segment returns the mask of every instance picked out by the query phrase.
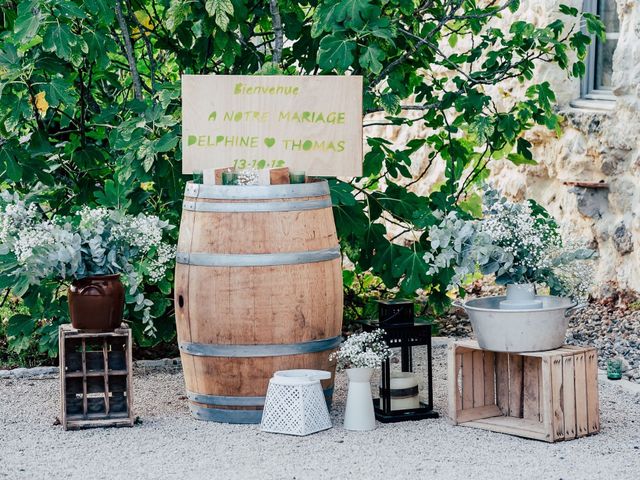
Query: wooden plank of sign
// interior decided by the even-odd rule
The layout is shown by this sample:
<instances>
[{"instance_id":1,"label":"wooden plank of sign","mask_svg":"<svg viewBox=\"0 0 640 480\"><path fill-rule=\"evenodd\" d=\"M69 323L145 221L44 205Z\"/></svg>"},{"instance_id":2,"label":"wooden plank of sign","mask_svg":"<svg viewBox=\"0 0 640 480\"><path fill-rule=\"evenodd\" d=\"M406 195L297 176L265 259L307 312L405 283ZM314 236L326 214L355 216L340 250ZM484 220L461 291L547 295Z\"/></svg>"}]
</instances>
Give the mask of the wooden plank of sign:
<instances>
[{"instance_id":1,"label":"wooden plank of sign","mask_svg":"<svg viewBox=\"0 0 640 480\"><path fill-rule=\"evenodd\" d=\"M252 168L267 171L271 168L288 167L292 170L304 171L311 176L361 176L363 155L362 108L363 81L361 76L286 76L182 75L182 173L189 174L196 170L224 167L230 165L238 169Z\"/></svg>"}]
</instances>

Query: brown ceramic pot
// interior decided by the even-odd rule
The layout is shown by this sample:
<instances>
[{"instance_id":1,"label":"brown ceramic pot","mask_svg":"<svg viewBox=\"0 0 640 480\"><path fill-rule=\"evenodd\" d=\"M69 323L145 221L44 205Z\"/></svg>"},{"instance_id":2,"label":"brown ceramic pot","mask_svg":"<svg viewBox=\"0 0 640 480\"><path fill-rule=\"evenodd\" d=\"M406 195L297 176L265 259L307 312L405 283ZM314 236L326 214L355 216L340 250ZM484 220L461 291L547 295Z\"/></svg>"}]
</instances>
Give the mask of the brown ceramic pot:
<instances>
[{"instance_id":1,"label":"brown ceramic pot","mask_svg":"<svg viewBox=\"0 0 640 480\"><path fill-rule=\"evenodd\" d=\"M121 325L124 305L124 288L120 280L120 275L103 275L84 278L73 282L68 291L68 301L72 326L77 329L92 331L106 331L113 330Z\"/></svg>"}]
</instances>

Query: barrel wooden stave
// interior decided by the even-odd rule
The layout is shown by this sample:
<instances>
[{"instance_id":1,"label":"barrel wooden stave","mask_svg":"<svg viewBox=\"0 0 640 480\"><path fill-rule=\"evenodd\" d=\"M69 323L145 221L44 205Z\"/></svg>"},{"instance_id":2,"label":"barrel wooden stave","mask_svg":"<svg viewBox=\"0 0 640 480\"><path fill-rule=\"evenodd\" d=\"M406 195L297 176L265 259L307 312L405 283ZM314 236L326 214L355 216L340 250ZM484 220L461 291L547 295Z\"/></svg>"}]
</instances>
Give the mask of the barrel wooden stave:
<instances>
[{"instance_id":1,"label":"barrel wooden stave","mask_svg":"<svg viewBox=\"0 0 640 480\"><path fill-rule=\"evenodd\" d=\"M268 229L263 228L265 213L235 213L224 214L208 212L198 212L199 220L193 227L191 250L195 252L207 252L242 254L257 254L291 252L300 251L303 244L305 250L317 250L334 247L338 244L333 223L333 215L329 209L298 212L274 212L269 214L270 225ZM275 243L271 240L274 236L280 240Z\"/></svg>"},{"instance_id":2,"label":"barrel wooden stave","mask_svg":"<svg viewBox=\"0 0 640 480\"><path fill-rule=\"evenodd\" d=\"M189 319L189 336L181 337L189 341L210 344L235 344L241 339L243 344L278 344L284 339L291 343L331 337L339 334L341 326L341 295L336 293L341 285L336 285L337 274L340 270L340 259L328 262L270 267L250 267L238 268L189 266L189 282L200 286L197 292L190 292ZM317 283L310 283L304 280L317 277Z\"/></svg>"},{"instance_id":3,"label":"barrel wooden stave","mask_svg":"<svg viewBox=\"0 0 640 480\"><path fill-rule=\"evenodd\" d=\"M332 371L333 367L328 358L328 352L317 352L309 354L273 357L239 358L211 357L192 357L198 359L194 362L189 362L187 366L183 367L188 391L223 396L265 396L269 380L275 371L293 369L318 369ZM321 382L326 389L333 385L333 379Z\"/></svg>"}]
</instances>

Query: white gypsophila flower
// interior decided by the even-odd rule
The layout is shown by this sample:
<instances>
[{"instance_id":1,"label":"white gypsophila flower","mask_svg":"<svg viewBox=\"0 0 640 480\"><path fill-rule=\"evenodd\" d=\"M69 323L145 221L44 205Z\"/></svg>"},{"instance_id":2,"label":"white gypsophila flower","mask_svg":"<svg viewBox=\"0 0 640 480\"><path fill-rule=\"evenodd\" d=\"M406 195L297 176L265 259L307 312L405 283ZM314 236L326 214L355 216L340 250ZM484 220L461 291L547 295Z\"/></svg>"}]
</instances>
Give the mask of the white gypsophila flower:
<instances>
[{"instance_id":1,"label":"white gypsophila flower","mask_svg":"<svg viewBox=\"0 0 640 480\"><path fill-rule=\"evenodd\" d=\"M26 228L32 225L36 222L40 215L35 204L27 204L23 201L3 190L1 198L3 202L8 202L0 212L0 244L11 242L19 230Z\"/></svg>"},{"instance_id":2,"label":"white gypsophila flower","mask_svg":"<svg viewBox=\"0 0 640 480\"><path fill-rule=\"evenodd\" d=\"M159 243L157 250L157 256L150 261L148 277L152 283L156 283L164 277L168 268L173 265L173 261L175 258L176 250L176 246L165 243Z\"/></svg>"},{"instance_id":3,"label":"white gypsophila flower","mask_svg":"<svg viewBox=\"0 0 640 480\"><path fill-rule=\"evenodd\" d=\"M391 357L392 353L384 340L384 333L380 328L371 332L363 332L349 336L341 345L338 351L330 355L330 360L337 360L338 369L351 368L378 368L384 360Z\"/></svg>"},{"instance_id":4,"label":"white gypsophila flower","mask_svg":"<svg viewBox=\"0 0 640 480\"><path fill-rule=\"evenodd\" d=\"M21 295L31 285L37 285L44 279L74 280L92 275L120 273L128 291L127 301L142 318L145 333L152 336L155 331L151 309L154 303L143 294L145 282L157 283L163 279L175 256L175 246L163 241L164 232L173 227L156 216L140 214L135 216L104 208L83 207L73 216L47 218L42 210L34 204L28 204L17 195L4 191L0 193L0 256L12 255L5 264L12 265L2 273L14 278Z\"/></svg>"},{"instance_id":5,"label":"white gypsophila flower","mask_svg":"<svg viewBox=\"0 0 640 480\"><path fill-rule=\"evenodd\" d=\"M102 235L105 229L106 224L110 218L110 212L105 208L92 208L84 206L75 214L80 217L79 228L82 231L86 231L88 236L90 234L97 235Z\"/></svg>"},{"instance_id":6,"label":"white gypsophila flower","mask_svg":"<svg viewBox=\"0 0 640 480\"><path fill-rule=\"evenodd\" d=\"M490 189L485 197L489 199L492 203L485 205L483 218L479 223L479 232L488 236L493 244L501 248L510 258L510 265L506 265L505 275L511 282L535 281L538 273L553 266L549 252L561 244L561 239L557 231L557 227L552 219L544 218L533 211L531 202L513 203L500 196L499 192Z\"/></svg>"},{"instance_id":7,"label":"white gypsophila flower","mask_svg":"<svg viewBox=\"0 0 640 480\"><path fill-rule=\"evenodd\" d=\"M162 241L163 231L168 228L168 223L159 219L157 216L140 214L136 217L126 216L120 223L113 226L111 230L111 237L113 241L127 243L130 247L137 248L145 254L153 247L159 245Z\"/></svg>"},{"instance_id":8,"label":"white gypsophila flower","mask_svg":"<svg viewBox=\"0 0 640 480\"><path fill-rule=\"evenodd\" d=\"M238 172L237 177L237 181L238 185L258 185L259 175L257 171L253 169L246 169Z\"/></svg>"}]
</instances>

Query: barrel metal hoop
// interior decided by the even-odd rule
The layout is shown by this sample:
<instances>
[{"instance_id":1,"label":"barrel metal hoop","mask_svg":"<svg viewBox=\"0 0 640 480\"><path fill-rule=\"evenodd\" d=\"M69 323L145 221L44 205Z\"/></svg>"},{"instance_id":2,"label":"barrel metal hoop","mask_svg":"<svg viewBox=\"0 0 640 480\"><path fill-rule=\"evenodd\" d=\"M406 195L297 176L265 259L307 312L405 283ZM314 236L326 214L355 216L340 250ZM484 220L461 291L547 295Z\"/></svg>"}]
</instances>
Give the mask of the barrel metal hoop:
<instances>
[{"instance_id":1,"label":"barrel metal hoop","mask_svg":"<svg viewBox=\"0 0 640 480\"><path fill-rule=\"evenodd\" d=\"M185 196L188 197L196 197L198 196L199 188L199 184L188 182L185 189Z\"/></svg>"},{"instance_id":2,"label":"barrel metal hoop","mask_svg":"<svg viewBox=\"0 0 640 480\"><path fill-rule=\"evenodd\" d=\"M316 210L331 207L333 202L327 197L326 199L316 200L287 202L249 203L216 203L187 201L183 202L183 210L202 212L221 212L225 213L246 212L282 212L293 211Z\"/></svg>"},{"instance_id":3,"label":"barrel metal hoop","mask_svg":"<svg viewBox=\"0 0 640 480\"><path fill-rule=\"evenodd\" d=\"M224 396L204 394L188 391L187 392L187 396L190 401L208 405L229 406L264 406L266 397L262 396L248 396L244 397L240 396ZM323 389L324 396L327 401L331 400L334 390L334 386Z\"/></svg>"},{"instance_id":4,"label":"barrel metal hoop","mask_svg":"<svg viewBox=\"0 0 640 480\"><path fill-rule=\"evenodd\" d=\"M224 423L241 424L257 424L261 422L263 410L236 410L209 408L190 404L189 406L191 413L196 419L206 421L212 421Z\"/></svg>"},{"instance_id":5,"label":"barrel metal hoop","mask_svg":"<svg viewBox=\"0 0 640 480\"><path fill-rule=\"evenodd\" d=\"M194 402L210 405L229 406L264 406L265 398L264 396L223 396L204 394L188 391L187 394L188 399Z\"/></svg>"},{"instance_id":6,"label":"barrel metal hoop","mask_svg":"<svg viewBox=\"0 0 640 480\"><path fill-rule=\"evenodd\" d=\"M190 197L209 199L270 199L289 198L312 197L329 195L330 191L328 182L324 180L301 184L268 185L250 186L210 185L188 183L185 192L185 196Z\"/></svg>"},{"instance_id":7,"label":"barrel metal hoop","mask_svg":"<svg viewBox=\"0 0 640 480\"><path fill-rule=\"evenodd\" d=\"M247 344L208 344L188 342L184 342L179 344L180 351L193 356L214 357L223 357L232 358L242 357L247 358L260 357L284 356L320 352L330 350L339 346L341 342L341 336L339 336L318 340L288 344L259 344L255 345Z\"/></svg>"},{"instance_id":8,"label":"barrel metal hoop","mask_svg":"<svg viewBox=\"0 0 640 480\"><path fill-rule=\"evenodd\" d=\"M202 253L195 253L177 252L176 257L177 263L199 266L214 267L242 267L265 266L288 265L320 262L332 260L340 257L340 251L339 247L325 249L299 252L274 253L270 254L224 254Z\"/></svg>"}]
</instances>

